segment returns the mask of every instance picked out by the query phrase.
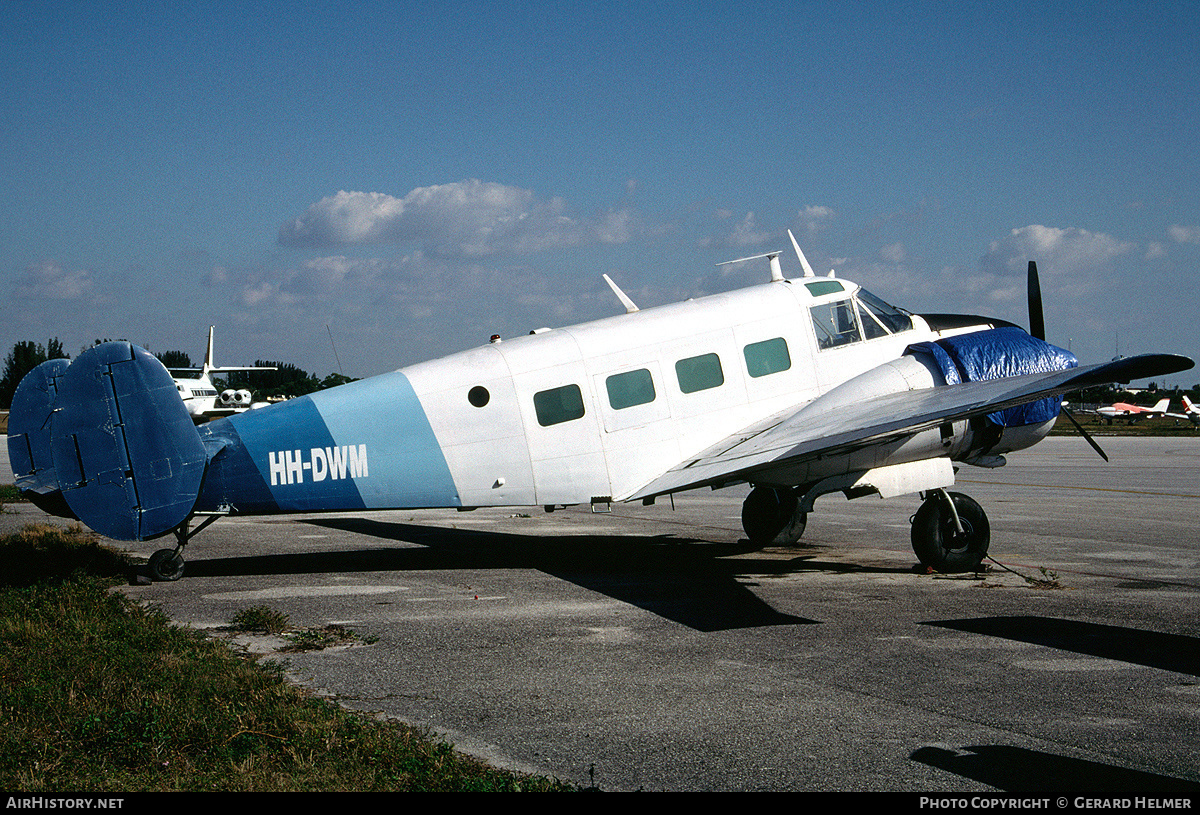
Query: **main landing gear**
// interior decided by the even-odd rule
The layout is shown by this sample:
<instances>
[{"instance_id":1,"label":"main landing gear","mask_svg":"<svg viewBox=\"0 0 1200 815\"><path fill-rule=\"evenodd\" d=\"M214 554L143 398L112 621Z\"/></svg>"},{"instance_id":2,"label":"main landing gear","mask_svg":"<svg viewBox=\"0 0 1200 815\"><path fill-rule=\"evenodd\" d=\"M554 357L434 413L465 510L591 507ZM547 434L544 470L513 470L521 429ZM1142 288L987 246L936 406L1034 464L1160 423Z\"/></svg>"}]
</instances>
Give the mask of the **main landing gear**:
<instances>
[{"instance_id":1,"label":"main landing gear","mask_svg":"<svg viewBox=\"0 0 1200 815\"><path fill-rule=\"evenodd\" d=\"M173 549L164 548L157 551L149 558L148 571L152 580L160 582L171 582L180 579L184 573L183 551L192 536L196 534L218 519L222 514L215 514L207 517L194 529L189 529L192 518L186 519L172 530L177 540L177 546Z\"/></svg>"},{"instance_id":2,"label":"main landing gear","mask_svg":"<svg viewBox=\"0 0 1200 815\"><path fill-rule=\"evenodd\" d=\"M914 551L922 565L940 573L958 573L976 571L987 553L990 541L990 526L985 512L977 502L963 494L937 489L925 493L923 502L912 520L911 540ZM743 503L741 518L744 530L751 543L757 547L795 545L804 533L807 517L806 505L811 508L812 490L803 496L795 489L758 486L753 489Z\"/></svg>"},{"instance_id":3,"label":"main landing gear","mask_svg":"<svg viewBox=\"0 0 1200 815\"><path fill-rule=\"evenodd\" d=\"M797 493L794 489L759 486L754 488L744 501L741 516L743 527L751 543L758 547L795 545L801 537L806 526L807 512L802 509Z\"/></svg>"},{"instance_id":4,"label":"main landing gear","mask_svg":"<svg viewBox=\"0 0 1200 815\"><path fill-rule=\"evenodd\" d=\"M976 571L987 553L990 540L990 526L985 512L977 502L963 494L939 489L927 493L923 502L912 520L911 540L914 551L922 564L942 573L956 573Z\"/></svg>"}]
</instances>

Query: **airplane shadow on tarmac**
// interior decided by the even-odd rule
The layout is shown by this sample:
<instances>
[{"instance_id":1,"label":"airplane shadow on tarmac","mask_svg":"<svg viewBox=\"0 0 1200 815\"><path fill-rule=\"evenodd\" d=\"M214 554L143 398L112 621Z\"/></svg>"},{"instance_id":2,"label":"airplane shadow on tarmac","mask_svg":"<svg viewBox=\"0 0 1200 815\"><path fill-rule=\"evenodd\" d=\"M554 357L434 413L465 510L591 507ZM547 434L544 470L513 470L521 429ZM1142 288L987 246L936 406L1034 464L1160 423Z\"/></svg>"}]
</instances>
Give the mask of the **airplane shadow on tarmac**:
<instances>
[{"instance_id":1,"label":"airplane shadow on tarmac","mask_svg":"<svg viewBox=\"0 0 1200 815\"><path fill-rule=\"evenodd\" d=\"M755 595L741 578L816 570L893 571L820 562L803 555L788 560L725 558L754 551L748 543L738 546L665 536L541 536L385 522L367 519L339 518L306 521L311 524L421 546L240 557L187 561L188 577L266 574L337 573L367 571L472 570L500 568L535 569L646 610L683 625L705 632L762 626L815 624L816 621L776 611Z\"/></svg>"},{"instance_id":2,"label":"airplane shadow on tarmac","mask_svg":"<svg viewBox=\"0 0 1200 815\"><path fill-rule=\"evenodd\" d=\"M934 746L922 747L910 755L913 760L969 778L1010 793L1049 792L1053 794L1075 791L1091 794L1116 793L1189 793L1193 795L1200 793L1200 783L1148 772L1006 745L968 746L957 752Z\"/></svg>"},{"instance_id":3,"label":"airplane shadow on tarmac","mask_svg":"<svg viewBox=\"0 0 1200 815\"><path fill-rule=\"evenodd\" d=\"M929 622L923 624L1023 642L1200 677L1200 638L1101 624L1037 616L997 616L982 618Z\"/></svg>"},{"instance_id":4,"label":"airplane shadow on tarmac","mask_svg":"<svg viewBox=\"0 0 1200 815\"><path fill-rule=\"evenodd\" d=\"M928 745L912 753L912 759L989 785L1008 792L1066 792L1075 790L1091 794L1108 793L1200 793L1200 783L1164 775L1004 745L967 746L958 752ZM1079 621L1030 615L992 617L931 622L927 625L1012 640L1200 677L1200 638Z\"/></svg>"}]
</instances>

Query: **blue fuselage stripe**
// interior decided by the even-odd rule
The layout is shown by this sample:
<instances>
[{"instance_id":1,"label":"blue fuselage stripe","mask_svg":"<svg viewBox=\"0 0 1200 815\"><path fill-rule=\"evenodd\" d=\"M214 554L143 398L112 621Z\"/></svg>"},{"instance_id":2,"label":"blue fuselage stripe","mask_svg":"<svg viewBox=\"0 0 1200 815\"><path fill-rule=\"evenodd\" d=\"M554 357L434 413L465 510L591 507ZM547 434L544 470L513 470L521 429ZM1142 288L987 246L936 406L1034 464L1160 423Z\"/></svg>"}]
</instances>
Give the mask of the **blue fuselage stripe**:
<instances>
[{"instance_id":1,"label":"blue fuselage stripe","mask_svg":"<svg viewBox=\"0 0 1200 815\"><path fill-rule=\"evenodd\" d=\"M212 422L202 427L202 436L226 446L212 458L197 508L207 512L226 507L238 513L301 512L379 508L447 507L461 505L451 474L423 408L406 376L395 372Z\"/></svg>"}]
</instances>

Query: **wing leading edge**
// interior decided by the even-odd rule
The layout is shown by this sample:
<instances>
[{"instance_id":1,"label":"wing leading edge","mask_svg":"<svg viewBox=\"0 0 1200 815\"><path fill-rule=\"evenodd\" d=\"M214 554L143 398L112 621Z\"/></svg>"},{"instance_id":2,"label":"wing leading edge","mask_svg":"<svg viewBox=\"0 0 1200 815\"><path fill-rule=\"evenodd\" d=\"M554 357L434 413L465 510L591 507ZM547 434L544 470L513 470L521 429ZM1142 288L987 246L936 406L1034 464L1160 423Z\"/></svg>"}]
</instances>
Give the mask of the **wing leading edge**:
<instances>
[{"instance_id":1,"label":"wing leading edge","mask_svg":"<svg viewBox=\"0 0 1200 815\"><path fill-rule=\"evenodd\" d=\"M754 480L755 475L825 456L848 452L873 444L902 439L950 422L968 419L1087 387L1179 372L1193 367L1192 360L1178 355L1153 354L1046 373L1038 373L884 394L834 406L823 405L820 398L798 409L790 409L744 429L680 463L629 496L630 501L694 488Z\"/></svg>"}]
</instances>

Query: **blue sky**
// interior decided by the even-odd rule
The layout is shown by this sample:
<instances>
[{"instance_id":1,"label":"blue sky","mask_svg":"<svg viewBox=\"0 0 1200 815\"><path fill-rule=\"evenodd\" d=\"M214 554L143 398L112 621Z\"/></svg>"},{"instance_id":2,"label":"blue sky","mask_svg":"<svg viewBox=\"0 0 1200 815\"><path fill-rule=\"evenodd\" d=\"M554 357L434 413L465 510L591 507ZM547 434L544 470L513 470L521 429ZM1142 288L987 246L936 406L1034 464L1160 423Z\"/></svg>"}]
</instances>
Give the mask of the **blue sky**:
<instances>
[{"instance_id":1,"label":"blue sky","mask_svg":"<svg viewBox=\"0 0 1200 815\"><path fill-rule=\"evenodd\" d=\"M600 277L608 272L643 308L767 279L765 263L716 267L725 260L787 247L790 227L819 272L831 268L904 308L994 315L1025 324L1024 271L1029 258L1041 268L1049 338L1089 362L1156 350L1200 356L1196 291L1200 252L1200 5L1194 2L882 3L177 3L15 2L0 16L0 201L0 276L4 283L0 347L58 336L73 355L97 338L126 338L155 350L184 350L199 362L208 324L216 324L218 363L286 360L313 372L365 376L542 326L560 326L622 311ZM789 252L784 274L801 271Z\"/></svg>"}]
</instances>

